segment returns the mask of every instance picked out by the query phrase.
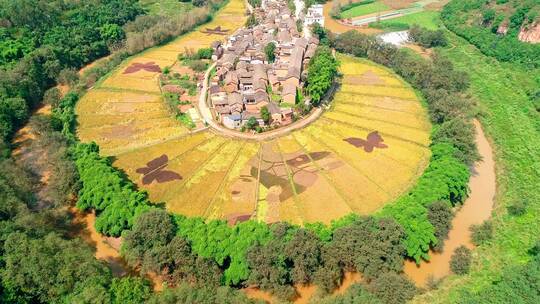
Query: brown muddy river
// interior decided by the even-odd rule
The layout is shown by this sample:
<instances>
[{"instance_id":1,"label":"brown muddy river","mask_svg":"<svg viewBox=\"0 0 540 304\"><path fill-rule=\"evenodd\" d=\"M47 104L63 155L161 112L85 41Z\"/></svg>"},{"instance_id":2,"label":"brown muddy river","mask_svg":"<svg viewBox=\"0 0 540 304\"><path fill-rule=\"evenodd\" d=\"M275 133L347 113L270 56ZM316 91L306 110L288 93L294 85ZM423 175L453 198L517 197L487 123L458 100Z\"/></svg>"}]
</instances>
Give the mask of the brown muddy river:
<instances>
[{"instance_id":1,"label":"brown muddy river","mask_svg":"<svg viewBox=\"0 0 540 304\"><path fill-rule=\"evenodd\" d=\"M493 201L496 191L495 165L491 148L478 121L474 121L477 131L476 141L483 160L475 165L469 184L471 192L469 197L457 212L452 222L452 229L445 243L443 252L439 253L432 252L430 262L422 262L419 267L412 261L406 261L403 271L419 286L424 286L429 276L439 280L450 273L449 264L450 258L455 248L464 245L470 248L474 247L470 239L470 226L479 224L490 217L493 207ZM85 228L81 229L80 236L87 242L96 248L96 258L106 261L110 266L115 276L122 276L128 274L136 274L136 271L130 269L119 255L120 239L104 237L94 229L95 214L91 213L82 213L74 210L75 220ZM307 303L316 291L316 286L297 286L299 297L293 302L297 304ZM270 303L277 302L269 293L253 288L247 288L243 291L251 298L264 300ZM351 285L361 280L361 276L356 273L347 273L342 284L333 294L342 294ZM148 277L154 284L154 291L162 290L164 284L155 276Z\"/></svg>"},{"instance_id":2,"label":"brown muddy river","mask_svg":"<svg viewBox=\"0 0 540 304\"><path fill-rule=\"evenodd\" d=\"M470 195L463 205L456 213L452 223L452 228L449 234L449 238L444 242L444 251L440 253L430 252L431 259L430 262L424 262L418 267L414 261L406 261L404 268L404 272L419 286L424 286L428 278L440 279L450 273L449 262L454 250L459 246L464 245L471 249L475 246L471 243L470 231L469 228L473 225L479 224L490 218L493 207L496 185L495 167L492 150L489 143L486 138L479 122L475 120L475 125L477 132L476 140L479 152L482 157L482 161L478 162L475 166L469 183L470 191Z\"/></svg>"}]
</instances>

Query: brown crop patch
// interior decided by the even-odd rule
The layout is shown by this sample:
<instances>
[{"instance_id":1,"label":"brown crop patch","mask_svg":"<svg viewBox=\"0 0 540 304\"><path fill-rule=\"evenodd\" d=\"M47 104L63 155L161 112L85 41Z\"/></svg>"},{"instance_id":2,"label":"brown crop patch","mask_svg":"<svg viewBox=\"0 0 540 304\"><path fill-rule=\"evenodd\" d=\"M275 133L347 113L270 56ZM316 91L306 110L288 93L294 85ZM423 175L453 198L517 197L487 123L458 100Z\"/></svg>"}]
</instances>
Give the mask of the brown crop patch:
<instances>
[{"instance_id":1,"label":"brown crop patch","mask_svg":"<svg viewBox=\"0 0 540 304\"><path fill-rule=\"evenodd\" d=\"M231 30L227 29L222 29L221 26L216 26L218 27L211 29L213 28L205 28L205 30L200 31L208 35L214 35L212 34L219 35L227 35L227 33Z\"/></svg>"},{"instance_id":2,"label":"brown crop patch","mask_svg":"<svg viewBox=\"0 0 540 304\"><path fill-rule=\"evenodd\" d=\"M317 161L325 159L330 156L330 153L325 151L319 151L307 154L301 153L289 153L283 154L283 162L277 154L269 153L264 156L261 164L260 173L260 183L266 188L271 190L265 199L270 203L283 202L294 196L294 192L300 194L304 192L309 188L314 185L319 177L318 168L314 165L312 161ZM251 171L251 175L256 178L257 174L257 168L253 167ZM292 180L292 184L289 178L289 173Z\"/></svg>"},{"instance_id":3,"label":"brown crop patch","mask_svg":"<svg viewBox=\"0 0 540 304\"><path fill-rule=\"evenodd\" d=\"M158 183L163 183L174 180L181 180L182 178L178 173L165 169L168 164L168 156L164 154L148 162L146 167L136 169L136 172L143 174L142 182L145 185L151 184L154 180Z\"/></svg>"},{"instance_id":4,"label":"brown crop patch","mask_svg":"<svg viewBox=\"0 0 540 304\"><path fill-rule=\"evenodd\" d=\"M369 70L364 73L358 76L348 76L345 81L349 84L358 85L383 85L385 82L381 77L372 71L370 70Z\"/></svg>"},{"instance_id":5,"label":"brown crop patch","mask_svg":"<svg viewBox=\"0 0 540 304\"><path fill-rule=\"evenodd\" d=\"M242 214L234 213L226 216L225 217L229 225L234 225L238 223L247 221L251 218L251 214Z\"/></svg>"},{"instance_id":6,"label":"brown crop patch","mask_svg":"<svg viewBox=\"0 0 540 304\"><path fill-rule=\"evenodd\" d=\"M154 62L148 62L146 63L132 63L129 67L124 70L123 74L129 74L137 72L141 70L144 70L150 72L161 72L161 68Z\"/></svg>"},{"instance_id":7,"label":"brown crop patch","mask_svg":"<svg viewBox=\"0 0 540 304\"><path fill-rule=\"evenodd\" d=\"M134 125L132 122L126 125L116 125L111 128L106 132L102 132L101 135L107 138L112 139L129 139L133 137L137 130L136 130Z\"/></svg>"},{"instance_id":8,"label":"brown crop patch","mask_svg":"<svg viewBox=\"0 0 540 304\"><path fill-rule=\"evenodd\" d=\"M358 148L363 148L365 152L370 153L376 148L383 149L389 147L385 144L383 144L384 141L382 137L378 132L379 131L374 131L370 133L369 133L366 139L366 140L359 138L352 137L344 139L343 140L354 146Z\"/></svg>"}]
</instances>

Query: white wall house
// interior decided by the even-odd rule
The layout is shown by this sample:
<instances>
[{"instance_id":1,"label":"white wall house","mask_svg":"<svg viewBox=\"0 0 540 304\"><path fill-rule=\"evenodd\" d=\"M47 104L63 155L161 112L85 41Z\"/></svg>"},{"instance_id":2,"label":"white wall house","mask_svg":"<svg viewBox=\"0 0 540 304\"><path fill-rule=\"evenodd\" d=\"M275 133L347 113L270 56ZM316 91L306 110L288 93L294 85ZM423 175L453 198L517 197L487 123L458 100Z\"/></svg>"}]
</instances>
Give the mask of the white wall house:
<instances>
[{"instance_id":1,"label":"white wall house","mask_svg":"<svg viewBox=\"0 0 540 304\"><path fill-rule=\"evenodd\" d=\"M308 8L307 15L306 13L305 20L306 25L310 25L314 23L318 23L322 26L324 26L323 4L315 4Z\"/></svg>"}]
</instances>

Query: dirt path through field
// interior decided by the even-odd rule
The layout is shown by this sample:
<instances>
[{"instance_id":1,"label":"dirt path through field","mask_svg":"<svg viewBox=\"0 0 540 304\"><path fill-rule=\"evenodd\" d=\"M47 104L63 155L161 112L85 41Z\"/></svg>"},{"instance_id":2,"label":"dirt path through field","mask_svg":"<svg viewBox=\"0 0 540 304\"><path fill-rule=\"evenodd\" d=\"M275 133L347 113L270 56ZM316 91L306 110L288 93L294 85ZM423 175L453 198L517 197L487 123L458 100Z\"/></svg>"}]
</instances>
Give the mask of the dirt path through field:
<instances>
[{"instance_id":1,"label":"dirt path through field","mask_svg":"<svg viewBox=\"0 0 540 304\"><path fill-rule=\"evenodd\" d=\"M493 207L496 190L496 185L495 166L493 158L493 153L489 143L486 138L479 122L475 120L475 125L477 132L476 138L478 149L482 157L482 161L476 164L473 171L473 175L469 181L470 195L461 208L457 211L452 223L452 229L449 234L449 238L444 242L444 249L442 253L430 252L431 261L427 263L422 263L419 267L412 261L406 261L404 271L418 286L424 286L429 278L440 279L450 274L449 262L454 250L458 247L464 245L472 249L474 246L471 241L469 228L473 225L479 224L490 218Z\"/></svg>"}]
</instances>

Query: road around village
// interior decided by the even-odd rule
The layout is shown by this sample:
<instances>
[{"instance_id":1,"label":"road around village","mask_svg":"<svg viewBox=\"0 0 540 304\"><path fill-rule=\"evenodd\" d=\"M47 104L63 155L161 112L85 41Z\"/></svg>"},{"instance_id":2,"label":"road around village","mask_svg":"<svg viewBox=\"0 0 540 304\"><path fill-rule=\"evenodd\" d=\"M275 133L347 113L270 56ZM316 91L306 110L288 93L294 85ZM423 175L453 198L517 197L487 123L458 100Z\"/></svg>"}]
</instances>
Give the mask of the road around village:
<instances>
[{"instance_id":1,"label":"road around village","mask_svg":"<svg viewBox=\"0 0 540 304\"><path fill-rule=\"evenodd\" d=\"M274 130L261 133L245 133L226 128L215 121L207 102L207 94L210 74L216 64L215 62L206 72L204 76L204 80L199 98L198 108L203 121L215 132L228 137L233 137L246 140L253 140L260 141L267 140L286 135L295 130L303 128L319 118L324 111L322 107L319 107L313 110L308 116L297 121L287 126Z\"/></svg>"}]
</instances>

